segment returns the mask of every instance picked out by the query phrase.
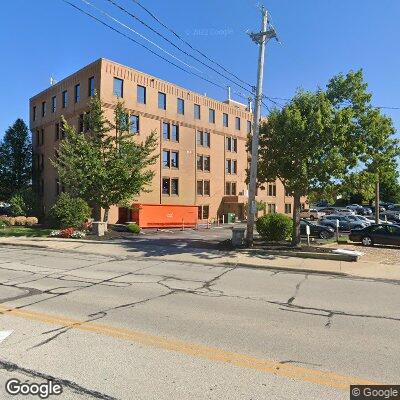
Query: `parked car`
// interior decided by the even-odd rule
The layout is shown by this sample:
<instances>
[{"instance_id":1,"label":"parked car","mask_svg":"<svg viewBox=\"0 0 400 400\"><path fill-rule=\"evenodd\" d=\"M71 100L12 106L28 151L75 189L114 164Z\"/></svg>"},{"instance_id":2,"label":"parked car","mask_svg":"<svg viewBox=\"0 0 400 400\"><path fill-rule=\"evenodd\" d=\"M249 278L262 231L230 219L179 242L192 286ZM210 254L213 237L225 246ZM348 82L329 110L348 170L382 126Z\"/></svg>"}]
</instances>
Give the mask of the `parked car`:
<instances>
[{"instance_id":1,"label":"parked car","mask_svg":"<svg viewBox=\"0 0 400 400\"><path fill-rule=\"evenodd\" d=\"M354 242L361 242L365 246L371 246L375 244L390 245L395 245L400 246L400 226L396 225L378 224L380 225L372 225L364 228L360 230L353 230L350 232L349 239Z\"/></svg>"},{"instance_id":2,"label":"parked car","mask_svg":"<svg viewBox=\"0 0 400 400\"><path fill-rule=\"evenodd\" d=\"M321 208L318 208L319 213L320 212L322 212L326 215L328 215L336 213L336 208L332 207L325 207Z\"/></svg>"},{"instance_id":3,"label":"parked car","mask_svg":"<svg viewBox=\"0 0 400 400\"><path fill-rule=\"evenodd\" d=\"M325 215L326 214L322 212L315 209L305 209L303 210L302 210L300 215L302 219L303 218L312 220L312 221L320 219L321 217Z\"/></svg>"},{"instance_id":4,"label":"parked car","mask_svg":"<svg viewBox=\"0 0 400 400\"><path fill-rule=\"evenodd\" d=\"M357 214L361 214L364 210L363 206L362 206L358 204L353 204L346 206L346 208L353 211Z\"/></svg>"},{"instance_id":5,"label":"parked car","mask_svg":"<svg viewBox=\"0 0 400 400\"><path fill-rule=\"evenodd\" d=\"M368 215L372 215L373 213L372 209L369 207L367 207L363 206L361 210L358 213L358 214L366 216Z\"/></svg>"},{"instance_id":6,"label":"parked car","mask_svg":"<svg viewBox=\"0 0 400 400\"><path fill-rule=\"evenodd\" d=\"M356 221L352 221L347 217L349 216L334 214L332 215L326 216L321 218L320 223L322 225L328 226L334 228L332 229L336 229L337 220L339 220L339 230L344 231L349 231L352 229L361 229L368 225L367 224L366 222Z\"/></svg>"},{"instance_id":7,"label":"parked car","mask_svg":"<svg viewBox=\"0 0 400 400\"><path fill-rule=\"evenodd\" d=\"M371 220L364 216L360 215L350 215L346 217L348 218L348 219L355 222L358 221L359 221L366 224L366 225L370 225L374 223Z\"/></svg>"},{"instance_id":8,"label":"parked car","mask_svg":"<svg viewBox=\"0 0 400 400\"><path fill-rule=\"evenodd\" d=\"M337 208L335 214L342 215L356 215L356 212L353 210L346 208Z\"/></svg>"},{"instance_id":9,"label":"parked car","mask_svg":"<svg viewBox=\"0 0 400 400\"><path fill-rule=\"evenodd\" d=\"M302 236L306 236L306 226L308 225L310 228L310 236L313 237L317 237L321 239L328 239L333 237L335 232L336 231L332 228L327 226L319 225L315 223L302 219L300 222L300 232Z\"/></svg>"},{"instance_id":10,"label":"parked car","mask_svg":"<svg viewBox=\"0 0 400 400\"><path fill-rule=\"evenodd\" d=\"M4 215L9 216L11 215L11 210L10 206L0 206L0 215Z\"/></svg>"},{"instance_id":11,"label":"parked car","mask_svg":"<svg viewBox=\"0 0 400 400\"><path fill-rule=\"evenodd\" d=\"M387 211L383 211L385 212L380 213L380 218L385 221L387 220L388 221L396 223L400 223L400 214L393 212Z\"/></svg>"},{"instance_id":12,"label":"parked car","mask_svg":"<svg viewBox=\"0 0 400 400\"><path fill-rule=\"evenodd\" d=\"M386 210L387 213L394 214L400 214L400 204L392 204L391 206L390 204Z\"/></svg>"},{"instance_id":13,"label":"parked car","mask_svg":"<svg viewBox=\"0 0 400 400\"><path fill-rule=\"evenodd\" d=\"M386 210L386 208L382 206L380 206L379 209L380 213L383 212L387 211ZM376 207L374 206L370 206L371 209L374 214L375 212Z\"/></svg>"},{"instance_id":14,"label":"parked car","mask_svg":"<svg viewBox=\"0 0 400 400\"><path fill-rule=\"evenodd\" d=\"M375 217L376 216L373 215L369 216L364 217L372 223L370 224L376 224ZM388 220L387 221L384 219L379 219L378 223L381 224L392 224L394 223Z\"/></svg>"}]
</instances>

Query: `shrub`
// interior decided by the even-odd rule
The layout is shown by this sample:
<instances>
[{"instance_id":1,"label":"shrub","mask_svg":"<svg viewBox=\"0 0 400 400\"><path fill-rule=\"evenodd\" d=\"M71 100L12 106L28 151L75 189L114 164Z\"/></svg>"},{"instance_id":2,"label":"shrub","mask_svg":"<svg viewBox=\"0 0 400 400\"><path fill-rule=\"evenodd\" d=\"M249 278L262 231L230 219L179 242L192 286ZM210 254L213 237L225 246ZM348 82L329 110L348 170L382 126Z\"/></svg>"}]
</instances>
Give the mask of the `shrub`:
<instances>
[{"instance_id":1,"label":"shrub","mask_svg":"<svg viewBox=\"0 0 400 400\"><path fill-rule=\"evenodd\" d=\"M15 217L15 225L18 226L25 226L27 221L27 217L23 216L19 216Z\"/></svg>"},{"instance_id":2,"label":"shrub","mask_svg":"<svg viewBox=\"0 0 400 400\"><path fill-rule=\"evenodd\" d=\"M16 194L11 197L11 198L9 202L10 203L11 215L15 217L20 216L26 216L27 210L27 208L24 199L21 194Z\"/></svg>"},{"instance_id":3,"label":"shrub","mask_svg":"<svg viewBox=\"0 0 400 400\"><path fill-rule=\"evenodd\" d=\"M139 234L141 230L141 228L135 223L131 223L127 225L127 229L132 233L135 234Z\"/></svg>"},{"instance_id":4,"label":"shrub","mask_svg":"<svg viewBox=\"0 0 400 400\"><path fill-rule=\"evenodd\" d=\"M280 214L267 214L257 219L256 226L257 231L264 240L273 242L282 241L290 239L292 233L293 223L292 219L286 215Z\"/></svg>"},{"instance_id":5,"label":"shrub","mask_svg":"<svg viewBox=\"0 0 400 400\"><path fill-rule=\"evenodd\" d=\"M74 228L70 227L68 228L66 228L60 231L60 237L66 238L70 238L74 233Z\"/></svg>"},{"instance_id":6,"label":"shrub","mask_svg":"<svg viewBox=\"0 0 400 400\"><path fill-rule=\"evenodd\" d=\"M91 210L87 203L83 199L71 197L68 193L62 193L58 198L56 203L52 208L50 214L52 221L57 227L64 228L71 227L78 228L82 226L85 221L89 218L91 214Z\"/></svg>"},{"instance_id":7,"label":"shrub","mask_svg":"<svg viewBox=\"0 0 400 400\"><path fill-rule=\"evenodd\" d=\"M5 222L1 221L0 222L0 229L4 229L8 226L7 225Z\"/></svg>"},{"instance_id":8,"label":"shrub","mask_svg":"<svg viewBox=\"0 0 400 400\"><path fill-rule=\"evenodd\" d=\"M27 217L26 220L26 225L28 226L32 226L38 224L38 219L35 217Z\"/></svg>"},{"instance_id":9,"label":"shrub","mask_svg":"<svg viewBox=\"0 0 400 400\"><path fill-rule=\"evenodd\" d=\"M0 216L0 221L4 222L7 226L14 226L15 224L15 219L14 217L4 216Z\"/></svg>"}]
</instances>

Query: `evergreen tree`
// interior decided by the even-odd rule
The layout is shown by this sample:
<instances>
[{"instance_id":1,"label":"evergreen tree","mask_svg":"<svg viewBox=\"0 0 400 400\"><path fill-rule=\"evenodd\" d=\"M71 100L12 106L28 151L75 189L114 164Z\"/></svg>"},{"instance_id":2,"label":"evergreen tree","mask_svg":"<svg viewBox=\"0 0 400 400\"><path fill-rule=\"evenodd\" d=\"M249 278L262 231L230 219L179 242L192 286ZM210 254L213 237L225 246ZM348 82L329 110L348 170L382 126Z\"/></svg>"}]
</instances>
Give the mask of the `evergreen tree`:
<instances>
[{"instance_id":1,"label":"evergreen tree","mask_svg":"<svg viewBox=\"0 0 400 400\"><path fill-rule=\"evenodd\" d=\"M23 119L17 119L13 125L8 128L0 145L0 200L9 200L13 194L17 193L25 189L30 185L32 177L32 148L28 128Z\"/></svg>"}]
</instances>

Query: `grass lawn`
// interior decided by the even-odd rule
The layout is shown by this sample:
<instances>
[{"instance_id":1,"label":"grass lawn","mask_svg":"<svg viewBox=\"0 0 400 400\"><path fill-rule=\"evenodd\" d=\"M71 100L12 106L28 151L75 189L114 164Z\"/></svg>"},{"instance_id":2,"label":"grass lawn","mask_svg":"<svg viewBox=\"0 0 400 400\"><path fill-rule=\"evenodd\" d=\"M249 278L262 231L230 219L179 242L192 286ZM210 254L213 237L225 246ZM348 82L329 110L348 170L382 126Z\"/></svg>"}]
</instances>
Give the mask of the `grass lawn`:
<instances>
[{"instance_id":1,"label":"grass lawn","mask_svg":"<svg viewBox=\"0 0 400 400\"><path fill-rule=\"evenodd\" d=\"M32 227L14 226L10 227L7 227L3 229L0 229L0 237L24 236L31 237L45 237L49 236L49 235L52 230L53 229L48 229Z\"/></svg>"}]
</instances>

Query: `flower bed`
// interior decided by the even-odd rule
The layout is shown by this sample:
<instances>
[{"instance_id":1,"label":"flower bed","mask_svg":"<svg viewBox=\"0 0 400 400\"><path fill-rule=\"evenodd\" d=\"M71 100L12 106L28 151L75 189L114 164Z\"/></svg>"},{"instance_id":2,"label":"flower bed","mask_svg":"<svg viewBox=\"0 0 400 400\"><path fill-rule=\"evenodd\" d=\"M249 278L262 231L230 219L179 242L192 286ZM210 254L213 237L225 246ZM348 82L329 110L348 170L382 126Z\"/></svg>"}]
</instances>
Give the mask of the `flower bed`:
<instances>
[{"instance_id":1,"label":"flower bed","mask_svg":"<svg viewBox=\"0 0 400 400\"><path fill-rule=\"evenodd\" d=\"M76 230L74 228L70 227L62 230L52 230L49 236L52 237L71 238L77 239L81 239L86 237L86 231Z\"/></svg>"}]
</instances>

